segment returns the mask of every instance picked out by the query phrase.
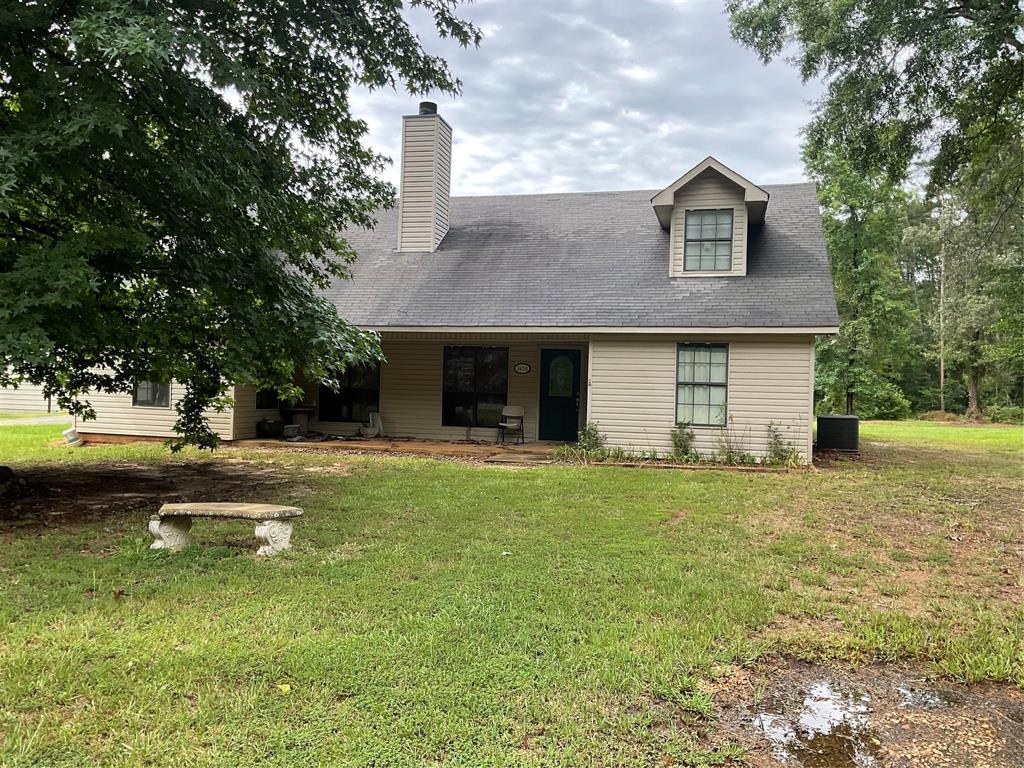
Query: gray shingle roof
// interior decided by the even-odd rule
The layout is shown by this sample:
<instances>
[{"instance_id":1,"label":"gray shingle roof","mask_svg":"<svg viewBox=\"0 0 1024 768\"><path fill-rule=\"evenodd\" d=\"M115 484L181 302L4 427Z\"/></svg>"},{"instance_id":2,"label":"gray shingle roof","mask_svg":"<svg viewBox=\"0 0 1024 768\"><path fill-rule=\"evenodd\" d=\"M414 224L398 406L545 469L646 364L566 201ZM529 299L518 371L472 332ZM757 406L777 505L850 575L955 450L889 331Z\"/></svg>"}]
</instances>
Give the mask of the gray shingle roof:
<instances>
[{"instance_id":1,"label":"gray shingle roof","mask_svg":"<svg viewBox=\"0 0 1024 768\"><path fill-rule=\"evenodd\" d=\"M771 195L764 223L750 230L746 277L669 278L668 270L669 235L660 227L649 202L656 191L638 191L451 198L451 229L435 253L397 253L397 210L381 213L376 230L345 233L359 254L351 281L338 281L326 292L345 318L363 327L411 326L644 327L819 327L839 324L814 184L764 186Z\"/></svg>"}]
</instances>

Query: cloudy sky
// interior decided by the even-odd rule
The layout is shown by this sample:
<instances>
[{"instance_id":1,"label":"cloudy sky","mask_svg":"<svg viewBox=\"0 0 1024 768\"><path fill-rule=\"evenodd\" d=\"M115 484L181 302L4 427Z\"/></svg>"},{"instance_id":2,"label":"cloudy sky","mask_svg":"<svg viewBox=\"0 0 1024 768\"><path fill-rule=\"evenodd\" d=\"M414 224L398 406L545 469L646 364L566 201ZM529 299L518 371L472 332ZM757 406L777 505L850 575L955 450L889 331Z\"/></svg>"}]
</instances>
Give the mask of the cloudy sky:
<instances>
[{"instance_id":1,"label":"cloudy sky","mask_svg":"<svg viewBox=\"0 0 1024 768\"><path fill-rule=\"evenodd\" d=\"M463 49L437 39L423 15L410 17L429 51L444 56L464 85L461 97L431 96L454 129L453 195L658 188L666 185L709 153L759 184L798 181L804 177L799 155L800 129L809 119L809 101L819 92L815 84L802 84L797 71L782 61L763 66L755 55L731 39L722 0L479 0L461 8L461 15L481 26L485 37L479 49ZM370 144L395 160L387 179L397 183L401 115L415 112L418 99L403 92L354 93L353 110L370 124Z\"/></svg>"}]
</instances>

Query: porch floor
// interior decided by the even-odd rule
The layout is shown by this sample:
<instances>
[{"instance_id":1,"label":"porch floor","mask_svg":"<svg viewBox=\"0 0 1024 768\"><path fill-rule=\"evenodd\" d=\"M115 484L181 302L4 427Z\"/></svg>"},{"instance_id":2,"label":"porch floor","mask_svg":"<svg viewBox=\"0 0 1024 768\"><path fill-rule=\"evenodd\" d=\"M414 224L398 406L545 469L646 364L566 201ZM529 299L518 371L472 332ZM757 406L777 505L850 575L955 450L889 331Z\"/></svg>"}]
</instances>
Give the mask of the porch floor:
<instances>
[{"instance_id":1,"label":"porch floor","mask_svg":"<svg viewBox=\"0 0 1024 768\"><path fill-rule=\"evenodd\" d=\"M554 448L561 443L542 441L528 442L524 444L484 442L448 441L400 437L394 438L351 438L343 440L328 440L317 442L291 442L275 439L245 439L233 441L230 445L238 447L271 447L277 449L288 449L349 452L375 452L464 459L496 463L547 463L551 461Z\"/></svg>"}]
</instances>

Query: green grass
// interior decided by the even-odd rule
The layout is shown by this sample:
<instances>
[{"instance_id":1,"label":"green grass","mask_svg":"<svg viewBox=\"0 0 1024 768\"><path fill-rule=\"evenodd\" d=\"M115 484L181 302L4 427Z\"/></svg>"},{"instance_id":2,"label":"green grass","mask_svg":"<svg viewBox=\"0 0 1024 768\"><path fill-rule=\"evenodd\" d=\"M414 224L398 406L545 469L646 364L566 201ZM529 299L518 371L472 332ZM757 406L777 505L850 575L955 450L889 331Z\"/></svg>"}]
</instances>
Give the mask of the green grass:
<instances>
[{"instance_id":1,"label":"green grass","mask_svg":"<svg viewBox=\"0 0 1024 768\"><path fill-rule=\"evenodd\" d=\"M58 412L34 411L31 412L19 411L8 412L4 411L0 411L0 421L4 421L28 419L47 417L57 417L65 415Z\"/></svg>"},{"instance_id":2,"label":"green grass","mask_svg":"<svg viewBox=\"0 0 1024 768\"><path fill-rule=\"evenodd\" d=\"M769 474L563 466L511 469L418 459L232 449L170 456L160 445L53 447L60 425L0 426L0 462L59 486L99 469L125 476L157 467L170 478L189 467L252 478L249 498L300 503L307 514L296 526L293 549L267 562L252 558L251 531L244 523L196 523L197 546L177 555L148 550L145 506L110 496L110 505L58 522L45 514L0 521L0 765L167 765L549 766L653 764L668 755L685 764L714 765L738 754L738 746L708 740L717 711L710 685L726 665L751 665L768 652L854 662L915 659L957 679L1024 682L1019 575L1012 576L1012 550L1020 547L1021 429L906 423L863 425L864 457L811 473ZM74 496L54 495L47 510L66 511Z\"/></svg>"},{"instance_id":3,"label":"green grass","mask_svg":"<svg viewBox=\"0 0 1024 768\"><path fill-rule=\"evenodd\" d=\"M861 423L861 436L863 440L893 442L912 447L926 447L954 451L959 448L982 449L1019 455L1024 449L1024 427L1004 424L973 424L958 422L911 421L866 421Z\"/></svg>"}]
</instances>

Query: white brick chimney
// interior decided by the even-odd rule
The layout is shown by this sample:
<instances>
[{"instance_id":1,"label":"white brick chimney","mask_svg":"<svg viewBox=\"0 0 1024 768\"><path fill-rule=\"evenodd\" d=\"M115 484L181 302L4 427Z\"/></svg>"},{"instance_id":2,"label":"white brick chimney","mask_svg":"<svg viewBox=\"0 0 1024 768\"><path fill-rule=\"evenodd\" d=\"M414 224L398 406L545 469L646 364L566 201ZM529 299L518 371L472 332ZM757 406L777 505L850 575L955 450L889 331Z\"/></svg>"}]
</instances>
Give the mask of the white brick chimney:
<instances>
[{"instance_id":1,"label":"white brick chimney","mask_svg":"<svg viewBox=\"0 0 1024 768\"><path fill-rule=\"evenodd\" d=\"M452 141L452 128L437 112L437 104L425 101L419 104L419 114L403 116L401 177L400 186L398 251L436 251L449 228L450 172Z\"/></svg>"}]
</instances>

